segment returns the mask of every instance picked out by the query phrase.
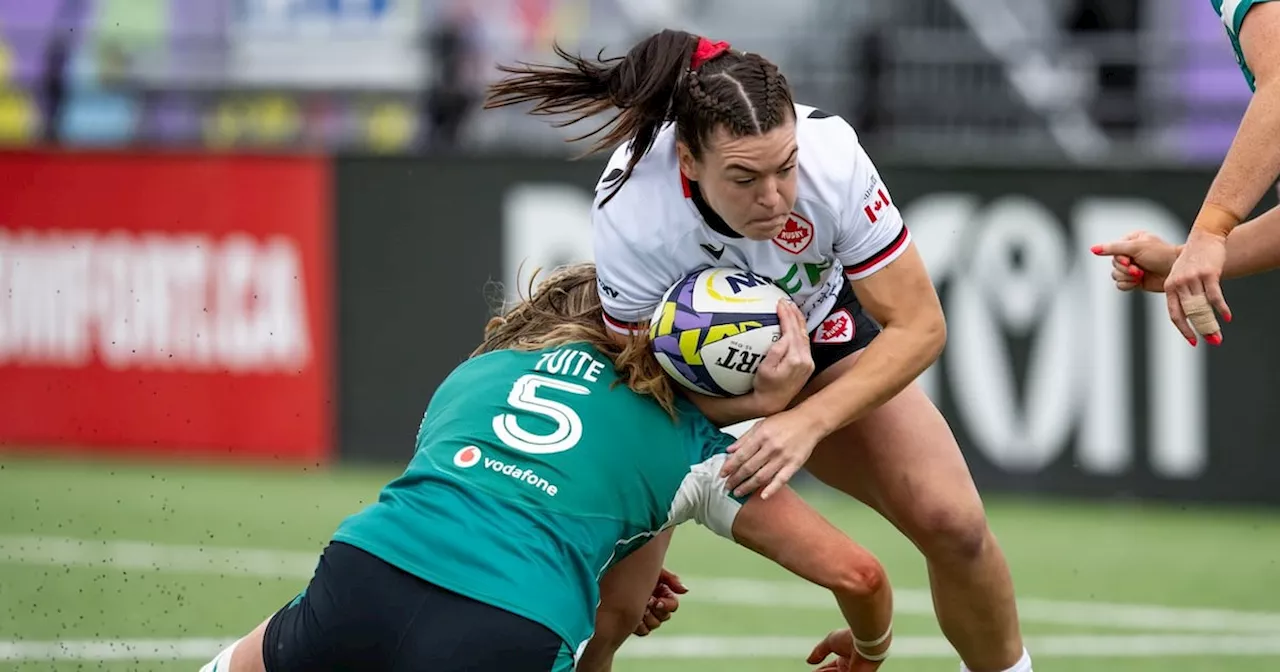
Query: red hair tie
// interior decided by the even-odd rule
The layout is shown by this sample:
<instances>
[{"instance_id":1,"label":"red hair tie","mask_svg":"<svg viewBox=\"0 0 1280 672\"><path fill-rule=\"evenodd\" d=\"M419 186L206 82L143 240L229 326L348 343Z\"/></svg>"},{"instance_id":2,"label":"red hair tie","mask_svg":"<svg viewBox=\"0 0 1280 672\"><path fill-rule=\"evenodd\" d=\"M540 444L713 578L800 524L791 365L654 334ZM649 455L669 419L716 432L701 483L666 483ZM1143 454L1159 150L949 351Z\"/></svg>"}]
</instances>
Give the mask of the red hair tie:
<instances>
[{"instance_id":1,"label":"red hair tie","mask_svg":"<svg viewBox=\"0 0 1280 672\"><path fill-rule=\"evenodd\" d=\"M698 43L691 60L691 70L698 70L703 64L726 52L730 47L730 43L723 41L712 42L705 37L700 37Z\"/></svg>"}]
</instances>

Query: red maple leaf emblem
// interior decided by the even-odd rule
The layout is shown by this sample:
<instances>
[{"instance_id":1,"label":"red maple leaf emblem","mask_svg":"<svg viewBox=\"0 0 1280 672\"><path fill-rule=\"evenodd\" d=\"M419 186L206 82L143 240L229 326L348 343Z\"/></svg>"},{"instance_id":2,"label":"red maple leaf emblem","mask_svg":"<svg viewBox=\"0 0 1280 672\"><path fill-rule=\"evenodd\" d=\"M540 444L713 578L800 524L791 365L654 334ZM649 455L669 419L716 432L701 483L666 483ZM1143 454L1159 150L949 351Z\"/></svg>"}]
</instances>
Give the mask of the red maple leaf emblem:
<instances>
[{"instance_id":1,"label":"red maple leaf emblem","mask_svg":"<svg viewBox=\"0 0 1280 672\"><path fill-rule=\"evenodd\" d=\"M813 238L813 224L793 213L784 226L781 232L772 241L781 248L793 254L798 254L806 250Z\"/></svg>"},{"instance_id":2,"label":"red maple leaf emblem","mask_svg":"<svg viewBox=\"0 0 1280 672\"><path fill-rule=\"evenodd\" d=\"M835 340L849 335L849 319L843 314L824 321L822 325L821 339L825 340Z\"/></svg>"}]
</instances>

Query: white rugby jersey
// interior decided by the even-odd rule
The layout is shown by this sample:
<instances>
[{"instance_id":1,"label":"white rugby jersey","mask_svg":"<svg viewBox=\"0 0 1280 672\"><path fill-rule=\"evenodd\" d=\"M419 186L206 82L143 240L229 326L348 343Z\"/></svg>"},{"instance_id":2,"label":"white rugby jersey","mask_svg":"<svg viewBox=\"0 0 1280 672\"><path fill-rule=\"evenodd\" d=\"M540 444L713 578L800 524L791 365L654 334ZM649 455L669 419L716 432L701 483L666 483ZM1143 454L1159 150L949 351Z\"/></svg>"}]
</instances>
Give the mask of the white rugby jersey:
<instances>
[{"instance_id":1,"label":"white rugby jersey","mask_svg":"<svg viewBox=\"0 0 1280 672\"><path fill-rule=\"evenodd\" d=\"M735 234L706 204L696 186L683 177L678 166L674 128L670 123L660 132L652 148L639 162L630 178L606 205L599 205L625 170L630 154L626 143L614 152L597 187L592 212L595 263L608 326L623 334L636 329L636 323L649 321L664 292L684 275L711 266L734 266L771 279L787 291L806 314L809 330L816 329L831 310L847 276L855 280L872 275L901 255L911 239L899 212L852 127L842 119L808 106L797 105L798 181L797 200L785 229L774 240L754 241Z\"/></svg>"}]
</instances>

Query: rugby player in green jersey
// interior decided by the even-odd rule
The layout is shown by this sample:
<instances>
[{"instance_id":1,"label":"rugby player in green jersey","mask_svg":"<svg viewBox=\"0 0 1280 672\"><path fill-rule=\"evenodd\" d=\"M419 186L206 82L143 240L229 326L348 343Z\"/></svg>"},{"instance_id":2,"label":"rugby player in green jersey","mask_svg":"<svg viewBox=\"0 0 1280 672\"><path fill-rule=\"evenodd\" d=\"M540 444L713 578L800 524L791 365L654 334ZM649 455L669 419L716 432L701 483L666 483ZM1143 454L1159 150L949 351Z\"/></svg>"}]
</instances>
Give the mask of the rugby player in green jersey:
<instances>
[{"instance_id":1,"label":"rugby player in green jersey","mask_svg":"<svg viewBox=\"0 0 1280 672\"><path fill-rule=\"evenodd\" d=\"M203 672L401 671L548 672L609 669L614 647L641 621L644 601L611 634L594 639L601 582L634 551L670 527L691 519L831 591L850 629L850 650L840 663L860 672L876 670L891 644L892 595L885 572L874 556L833 527L789 489L767 498L734 498L719 473L734 438L720 431L672 388L642 335L620 345L606 333L593 265L583 264L554 272L524 301L486 327L483 344L438 387L419 428L415 454L403 474L384 487L377 502L342 521L322 555L312 580L302 593L203 668ZM777 352L809 353L801 311L786 301L779 306L783 332ZM791 366L774 355L762 367Z\"/></svg>"},{"instance_id":2,"label":"rugby player in green jersey","mask_svg":"<svg viewBox=\"0 0 1280 672\"><path fill-rule=\"evenodd\" d=\"M1269 0L1210 0L1224 25L1243 75L1253 94L1230 149L1207 194L1184 245L1174 245L1142 231L1129 234L1123 239L1094 247L1095 254L1113 256L1113 278L1120 290L1140 289L1165 292L1171 321L1194 347L1198 341L1197 333L1214 346L1223 343L1215 313L1229 323L1232 316L1220 286L1221 279L1256 274L1280 267L1280 208L1273 208L1249 222L1242 224L1280 174L1280 3Z\"/></svg>"}]
</instances>

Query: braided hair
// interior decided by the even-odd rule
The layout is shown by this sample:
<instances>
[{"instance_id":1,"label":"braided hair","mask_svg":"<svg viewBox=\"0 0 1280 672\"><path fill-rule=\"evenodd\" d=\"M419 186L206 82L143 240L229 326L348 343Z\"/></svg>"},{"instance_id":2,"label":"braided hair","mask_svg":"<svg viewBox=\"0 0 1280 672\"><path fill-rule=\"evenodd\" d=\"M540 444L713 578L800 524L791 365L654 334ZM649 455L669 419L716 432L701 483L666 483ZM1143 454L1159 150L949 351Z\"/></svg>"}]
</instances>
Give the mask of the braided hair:
<instances>
[{"instance_id":1,"label":"braided hair","mask_svg":"<svg viewBox=\"0 0 1280 672\"><path fill-rule=\"evenodd\" d=\"M675 122L677 136L697 159L718 127L724 127L734 138L765 134L794 118L794 102L789 85L776 66L761 55L729 49L728 43L714 42L684 31L663 30L634 45L625 57L590 59L568 53L556 44L554 50L566 65L502 65L498 68L509 76L490 87L485 109L534 102L531 115L570 115L569 119L553 124L560 128L612 110L613 116L591 132L572 138L571 143L605 133L587 150L588 155L629 141L632 154L624 172L601 205L608 202L625 183L642 157L650 150L664 123Z\"/></svg>"}]
</instances>

